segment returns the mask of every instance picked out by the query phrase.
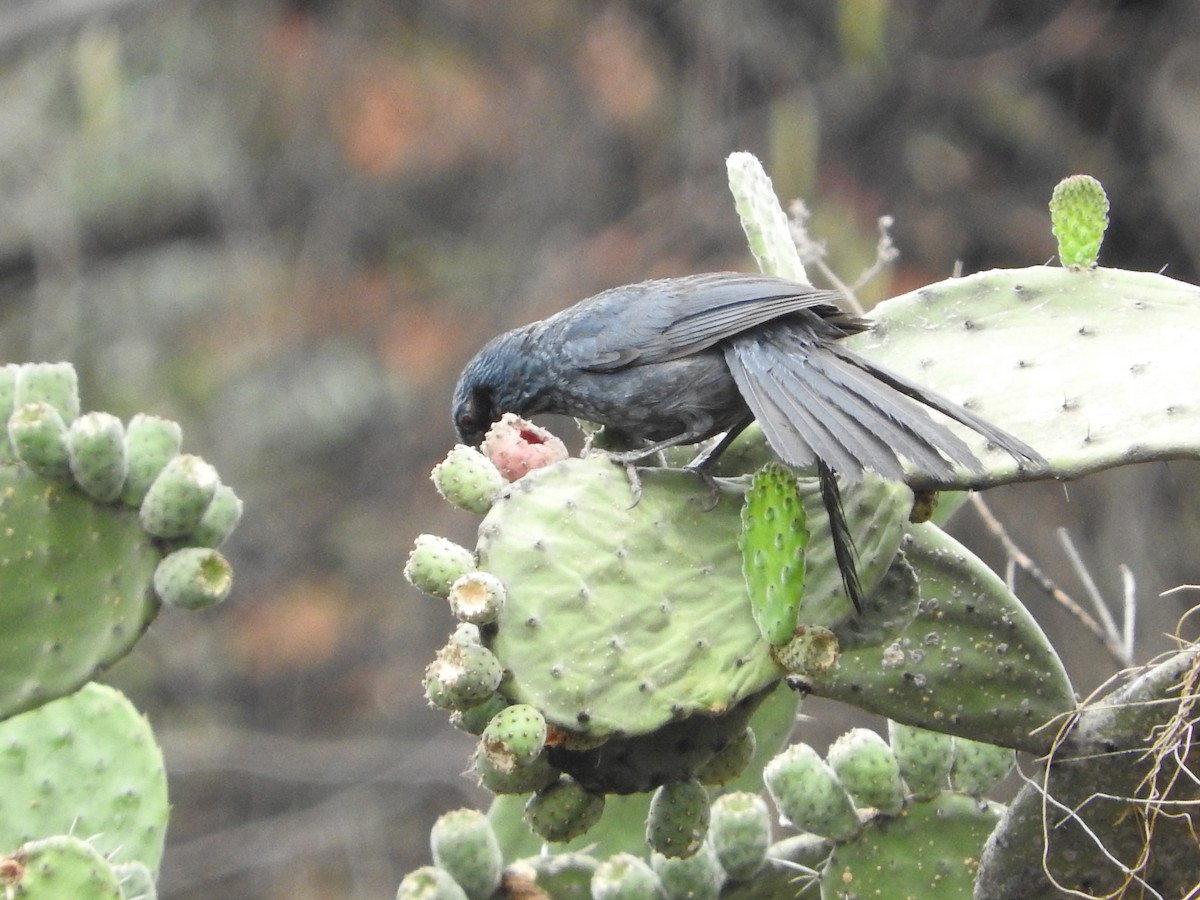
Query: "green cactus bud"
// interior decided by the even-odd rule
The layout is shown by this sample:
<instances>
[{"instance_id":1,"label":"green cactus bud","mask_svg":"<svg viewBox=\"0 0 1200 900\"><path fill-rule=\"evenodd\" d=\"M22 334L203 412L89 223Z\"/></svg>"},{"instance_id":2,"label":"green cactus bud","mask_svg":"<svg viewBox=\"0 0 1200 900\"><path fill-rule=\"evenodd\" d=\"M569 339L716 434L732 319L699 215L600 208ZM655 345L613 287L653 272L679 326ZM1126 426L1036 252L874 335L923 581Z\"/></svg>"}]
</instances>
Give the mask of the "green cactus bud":
<instances>
[{"instance_id":1,"label":"green cactus bud","mask_svg":"<svg viewBox=\"0 0 1200 900\"><path fill-rule=\"evenodd\" d=\"M434 866L424 866L407 874L401 882L396 895L396 900L468 900L467 895L450 874Z\"/></svg>"},{"instance_id":2,"label":"green cactus bud","mask_svg":"<svg viewBox=\"0 0 1200 900\"><path fill-rule=\"evenodd\" d=\"M0 365L0 422L7 423L15 409L15 401L16 381L20 366L11 363ZM12 450L6 427L0 431L0 463L13 462L16 458Z\"/></svg>"},{"instance_id":3,"label":"green cactus bud","mask_svg":"<svg viewBox=\"0 0 1200 900\"><path fill-rule=\"evenodd\" d=\"M444 538L423 533L416 538L414 547L404 569L404 576L413 586L427 593L444 599L448 597L450 588L457 578L475 568L475 559L470 551Z\"/></svg>"},{"instance_id":4,"label":"green cactus bud","mask_svg":"<svg viewBox=\"0 0 1200 900\"><path fill-rule=\"evenodd\" d=\"M112 869L118 881L122 900L157 900L157 891L154 876L147 866L139 862L112 865Z\"/></svg>"},{"instance_id":5,"label":"green cactus bud","mask_svg":"<svg viewBox=\"0 0 1200 900\"><path fill-rule=\"evenodd\" d=\"M481 735L489 721L501 710L509 705L508 699L498 692L494 693L478 704L468 708L452 711L450 717L451 724L460 731L477 736Z\"/></svg>"},{"instance_id":6,"label":"green cactus bud","mask_svg":"<svg viewBox=\"0 0 1200 900\"><path fill-rule=\"evenodd\" d=\"M930 799L948 788L950 774L954 761L954 739L949 735L899 723L889 719L888 725L890 746L899 766L900 773L910 792L919 799Z\"/></svg>"},{"instance_id":7,"label":"green cactus bud","mask_svg":"<svg viewBox=\"0 0 1200 900\"><path fill-rule=\"evenodd\" d=\"M752 612L764 640L773 646L784 645L791 639L795 630L805 579L805 549L809 540L805 511L794 474L783 465L767 465L755 475L746 496L741 515L742 527L739 537L744 576L751 600Z\"/></svg>"},{"instance_id":8,"label":"green cactus bud","mask_svg":"<svg viewBox=\"0 0 1200 900\"><path fill-rule=\"evenodd\" d=\"M460 508L479 514L486 513L506 483L497 466L478 450L459 444L452 449L444 461L434 467L431 477L441 496Z\"/></svg>"},{"instance_id":9,"label":"green cactus bud","mask_svg":"<svg viewBox=\"0 0 1200 900\"><path fill-rule=\"evenodd\" d=\"M30 900L64 900L78 898L89 900L122 900L119 884L111 866L100 853L87 842L71 835L59 835L23 844L14 854L0 860L0 876L9 897L18 897Z\"/></svg>"},{"instance_id":10,"label":"green cactus bud","mask_svg":"<svg viewBox=\"0 0 1200 900\"><path fill-rule=\"evenodd\" d=\"M124 483L128 468L125 452L123 427L118 417L102 412L90 412L76 419L69 427L67 437L70 470L77 484L99 502L107 503L118 499Z\"/></svg>"},{"instance_id":11,"label":"green cactus bud","mask_svg":"<svg viewBox=\"0 0 1200 900\"><path fill-rule=\"evenodd\" d=\"M503 675L503 669L499 661L491 651L481 645L452 641L439 651L435 659L425 670L424 685L427 699L435 706L448 710L469 708L489 698L499 685Z\"/></svg>"},{"instance_id":12,"label":"green cactus bud","mask_svg":"<svg viewBox=\"0 0 1200 900\"><path fill-rule=\"evenodd\" d=\"M11 444L17 456L33 471L40 475L57 480L67 480L70 476L70 466L67 442L67 428L61 415L56 408L43 401L21 405L8 420L8 433Z\"/></svg>"},{"instance_id":13,"label":"green cactus bud","mask_svg":"<svg viewBox=\"0 0 1200 900\"><path fill-rule=\"evenodd\" d=\"M770 816L765 801L756 794L745 792L733 792L717 798L713 804L709 840L723 869L731 881L746 881L754 877L763 867L771 840Z\"/></svg>"},{"instance_id":14,"label":"green cactus bud","mask_svg":"<svg viewBox=\"0 0 1200 900\"><path fill-rule=\"evenodd\" d=\"M482 645L482 635L478 626L474 624L465 622L459 624L452 633L450 637L449 643L480 646Z\"/></svg>"},{"instance_id":15,"label":"green cactus bud","mask_svg":"<svg viewBox=\"0 0 1200 900\"><path fill-rule=\"evenodd\" d=\"M683 858L693 855L699 848L707 833L710 819L710 802L706 789L696 779L662 785L653 795L648 812L646 835L647 845L654 851L673 858Z\"/></svg>"},{"instance_id":16,"label":"green cactus bud","mask_svg":"<svg viewBox=\"0 0 1200 900\"><path fill-rule=\"evenodd\" d=\"M772 656L789 674L807 678L828 673L836 665L840 652L839 642L835 633L829 629L821 626L811 625L798 628L794 637L783 646L772 648Z\"/></svg>"},{"instance_id":17,"label":"green cactus bud","mask_svg":"<svg viewBox=\"0 0 1200 900\"><path fill-rule=\"evenodd\" d=\"M807 283L807 277L793 238L788 220L779 204L770 179L757 158L750 153L738 151L727 156L727 175L730 189L750 248L762 272Z\"/></svg>"},{"instance_id":18,"label":"green cactus bud","mask_svg":"<svg viewBox=\"0 0 1200 900\"><path fill-rule=\"evenodd\" d=\"M481 737L481 746L496 768L502 771L511 771L519 767L529 765L539 756L545 746L547 734L546 720L539 710L528 704L514 704L499 711L488 724Z\"/></svg>"},{"instance_id":19,"label":"green cactus bud","mask_svg":"<svg viewBox=\"0 0 1200 900\"><path fill-rule=\"evenodd\" d=\"M495 833L486 815L477 810L465 808L446 812L436 821L431 831L431 847L434 864L450 874L470 900L487 900L499 886L503 864L502 853Z\"/></svg>"},{"instance_id":20,"label":"green cactus bud","mask_svg":"<svg viewBox=\"0 0 1200 900\"><path fill-rule=\"evenodd\" d=\"M861 829L860 821L851 799L831 769L809 745L801 743L790 746L768 763L763 774L764 783L782 814L798 829L808 831L840 841L849 840Z\"/></svg>"},{"instance_id":21,"label":"green cactus bud","mask_svg":"<svg viewBox=\"0 0 1200 900\"><path fill-rule=\"evenodd\" d=\"M957 790L978 798L1005 777L1015 764L1015 753L1012 749L1004 748L981 742L956 737L954 741L955 747L955 756L951 777L952 786Z\"/></svg>"},{"instance_id":22,"label":"green cactus bud","mask_svg":"<svg viewBox=\"0 0 1200 900\"><path fill-rule=\"evenodd\" d=\"M711 758L696 770L696 777L703 784L710 786L723 786L737 777L746 769L754 755L757 743L755 733L752 728L747 728L733 738Z\"/></svg>"},{"instance_id":23,"label":"green cactus bud","mask_svg":"<svg viewBox=\"0 0 1200 900\"><path fill-rule=\"evenodd\" d=\"M506 598L506 590L504 584L494 575L484 572L467 572L457 578L450 588L448 598L452 613L460 620L477 625L484 625L495 621L502 612Z\"/></svg>"},{"instance_id":24,"label":"green cactus bud","mask_svg":"<svg viewBox=\"0 0 1200 900\"><path fill-rule=\"evenodd\" d=\"M223 483L219 483L210 502L201 518L198 526L187 538L188 543L195 546L215 548L221 545L235 529L241 518L243 510L243 503L233 490Z\"/></svg>"},{"instance_id":25,"label":"green cactus bud","mask_svg":"<svg viewBox=\"0 0 1200 900\"><path fill-rule=\"evenodd\" d=\"M658 877L647 863L629 853L622 852L614 855L597 866L591 880L591 895L594 900L661 900L662 894Z\"/></svg>"},{"instance_id":26,"label":"green cactus bud","mask_svg":"<svg viewBox=\"0 0 1200 900\"><path fill-rule=\"evenodd\" d=\"M71 424L78 416L81 408L77 373L69 362L55 363L33 363L20 366L16 376L14 407L18 408L25 404L43 402L48 404L57 410L66 424Z\"/></svg>"},{"instance_id":27,"label":"green cactus bud","mask_svg":"<svg viewBox=\"0 0 1200 900\"><path fill-rule=\"evenodd\" d=\"M178 423L155 416L136 414L130 421L125 430L125 444L128 472L121 496L122 502L133 507L140 507L151 485L169 461L179 453L182 443L182 433Z\"/></svg>"},{"instance_id":28,"label":"green cactus bud","mask_svg":"<svg viewBox=\"0 0 1200 900\"><path fill-rule=\"evenodd\" d=\"M1088 175L1074 175L1060 181L1054 190L1049 205L1053 232L1057 240L1059 257L1063 266L1074 269L1094 267L1108 222L1109 202L1100 181Z\"/></svg>"},{"instance_id":29,"label":"green cactus bud","mask_svg":"<svg viewBox=\"0 0 1200 900\"><path fill-rule=\"evenodd\" d=\"M477 747L472 758L473 769L481 785L496 795L515 794L524 794L542 790L557 781L562 773L549 762L548 754L542 753L529 763L502 770L482 746Z\"/></svg>"},{"instance_id":30,"label":"green cactus bud","mask_svg":"<svg viewBox=\"0 0 1200 900\"><path fill-rule=\"evenodd\" d=\"M170 460L151 485L140 507L139 518L143 528L150 534L164 538L182 538L196 530L215 493L220 480L216 469L198 456L187 454L177 456Z\"/></svg>"},{"instance_id":31,"label":"green cactus bud","mask_svg":"<svg viewBox=\"0 0 1200 900\"><path fill-rule=\"evenodd\" d=\"M897 761L888 745L879 734L864 728L855 728L840 736L831 746L827 755L829 764L858 807L876 809L887 815L894 815L903 808L904 794Z\"/></svg>"},{"instance_id":32,"label":"green cactus bud","mask_svg":"<svg viewBox=\"0 0 1200 900\"><path fill-rule=\"evenodd\" d=\"M589 792L572 779L564 776L554 783L534 794L525 805L525 818L531 829L546 841L555 843L568 841L584 834L599 820L604 808L604 796Z\"/></svg>"},{"instance_id":33,"label":"green cactus bud","mask_svg":"<svg viewBox=\"0 0 1200 900\"><path fill-rule=\"evenodd\" d=\"M155 592L164 603L181 608L195 610L217 605L227 597L232 587L232 568L223 555L213 549L201 547L188 547L170 553L159 562L155 570L153 581Z\"/></svg>"},{"instance_id":34,"label":"green cactus bud","mask_svg":"<svg viewBox=\"0 0 1200 900\"><path fill-rule=\"evenodd\" d=\"M567 851L552 853L544 852L532 857L524 858L509 866L505 877L506 889L511 888L510 894L513 898L524 897L521 888L528 889L529 900L538 900L542 897L566 900L586 900L591 897L590 879L599 865L599 861L586 853Z\"/></svg>"},{"instance_id":35,"label":"green cactus bud","mask_svg":"<svg viewBox=\"0 0 1200 900\"><path fill-rule=\"evenodd\" d=\"M706 841L693 856L682 858L671 858L655 852L651 857L651 867L658 877L665 900L718 900L726 875L711 844Z\"/></svg>"}]
</instances>

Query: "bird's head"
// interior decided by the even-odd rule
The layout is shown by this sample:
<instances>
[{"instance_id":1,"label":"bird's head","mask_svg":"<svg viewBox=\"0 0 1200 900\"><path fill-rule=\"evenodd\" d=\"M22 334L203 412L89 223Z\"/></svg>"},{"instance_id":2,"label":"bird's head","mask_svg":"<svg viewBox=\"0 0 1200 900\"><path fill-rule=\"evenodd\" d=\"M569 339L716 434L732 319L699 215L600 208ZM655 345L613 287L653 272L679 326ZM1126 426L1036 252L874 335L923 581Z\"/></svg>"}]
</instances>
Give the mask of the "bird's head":
<instances>
[{"instance_id":1,"label":"bird's head","mask_svg":"<svg viewBox=\"0 0 1200 900\"><path fill-rule=\"evenodd\" d=\"M528 391L526 379L522 377L531 359L529 349L524 346L523 335L519 330L500 335L487 344L465 367L456 385L452 405L454 423L459 439L468 446L478 446L489 429L505 413L528 415L538 411L536 398Z\"/></svg>"}]
</instances>

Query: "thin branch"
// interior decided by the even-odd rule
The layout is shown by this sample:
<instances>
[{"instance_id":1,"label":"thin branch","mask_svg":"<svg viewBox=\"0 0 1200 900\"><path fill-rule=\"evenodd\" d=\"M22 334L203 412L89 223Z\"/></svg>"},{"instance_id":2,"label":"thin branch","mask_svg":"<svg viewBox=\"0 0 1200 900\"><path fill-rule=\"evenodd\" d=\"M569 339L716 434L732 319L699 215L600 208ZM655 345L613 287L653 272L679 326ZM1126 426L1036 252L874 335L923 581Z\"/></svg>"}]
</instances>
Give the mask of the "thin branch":
<instances>
[{"instance_id":1,"label":"thin branch","mask_svg":"<svg viewBox=\"0 0 1200 900\"><path fill-rule=\"evenodd\" d=\"M1111 613L1090 572L1065 528L1061 527L1056 529L1056 534L1068 558L1084 586L1086 592L1104 628L1109 641L1123 646L1123 641ZM1122 661L1127 665L1131 665L1131 660L1127 658Z\"/></svg>"}]
</instances>

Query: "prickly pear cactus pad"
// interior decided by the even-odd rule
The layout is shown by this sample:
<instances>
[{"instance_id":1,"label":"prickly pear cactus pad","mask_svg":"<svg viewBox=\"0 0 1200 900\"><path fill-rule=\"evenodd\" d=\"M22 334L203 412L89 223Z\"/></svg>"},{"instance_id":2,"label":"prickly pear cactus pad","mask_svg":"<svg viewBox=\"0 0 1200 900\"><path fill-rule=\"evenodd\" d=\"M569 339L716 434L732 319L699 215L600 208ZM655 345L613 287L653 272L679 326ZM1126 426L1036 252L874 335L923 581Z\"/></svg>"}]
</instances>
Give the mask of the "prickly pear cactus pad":
<instances>
[{"instance_id":1,"label":"prickly pear cactus pad","mask_svg":"<svg viewBox=\"0 0 1200 900\"><path fill-rule=\"evenodd\" d=\"M27 844L0 860L0 884L5 888L6 897L30 900L65 900L70 897L90 900L125 900L117 874L107 860L91 844L72 835L57 835Z\"/></svg>"},{"instance_id":2,"label":"prickly pear cactus pad","mask_svg":"<svg viewBox=\"0 0 1200 900\"><path fill-rule=\"evenodd\" d=\"M1054 478L1073 478L1113 466L1150 460L1200 457L1200 407L1194 394L1200 381L1200 355L1184 336L1200 334L1200 288L1157 274L1102 268L1075 270L1047 267L989 271L939 282L879 304L872 313L875 329L847 340L855 350L963 404L986 419L1026 440L1049 460ZM972 480L969 485L982 486L1023 479L1014 461L1001 451L984 448L980 436L957 430L989 468L986 476Z\"/></svg>"},{"instance_id":3,"label":"prickly pear cactus pad","mask_svg":"<svg viewBox=\"0 0 1200 900\"><path fill-rule=\"evenodd\" d=\"M77 692L0 723L0 851L13 850L26 841L51 835L71 833L83 836L111 862L140 862L155 872L161 859L169 808L162 754L145 719L118 690L92 683Z\"/></svg>"},{"instance_id":4,"label":"prickly pear cactus pad","mask_svg":"<svg viewBox=\"0 0 1200 900\"><path fill-rule=\"evenodd\" d=\"M693 473L669 469L641 469L642 497L635 506L626 472L603 457L565 461L526 475L499 499L480 527L478 564L504 582L509 594L489 645L511 673L501 688L513 701L537 706L552 725L594 738L641 734L694 714L718 715L780 678L783 672L772 660L751 613L738 546L745 481L717 480L716 494ZM843 497L860 556L861 576L865 587L877 582L898 548L909 495L907 489L872 480ZM806 605L826 609L841 584L829 545L827 521L815 489L804 495L813 551L809 556Z\"/></svg>"}]
</instances>

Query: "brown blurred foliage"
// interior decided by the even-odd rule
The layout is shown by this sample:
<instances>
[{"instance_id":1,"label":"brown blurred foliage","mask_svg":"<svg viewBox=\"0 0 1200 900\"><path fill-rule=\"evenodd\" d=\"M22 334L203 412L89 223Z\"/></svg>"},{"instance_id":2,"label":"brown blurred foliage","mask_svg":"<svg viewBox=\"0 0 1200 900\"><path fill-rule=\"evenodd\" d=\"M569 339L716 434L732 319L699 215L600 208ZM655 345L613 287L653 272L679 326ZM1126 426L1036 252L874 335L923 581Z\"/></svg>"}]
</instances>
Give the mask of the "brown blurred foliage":
<instances>
[{"instance_id":1,"label":"brown blurred foliage","mask_svg":"<svg viewBox=\"0 0 1200 900\"><path fill-rule=\"evenodd\" d=\"M743 148L762 158L783 198L805 197L835 269L850 279L874 257L877 216L894 214L901 263L867 290L873 300L964 270L1041 263L1053 255L1045 204L1060 177L1083 170L1105 183L1114 207L1102 262L1196 280L1200 263L1200 7L1191 0L1020 0L1008 3L919 0L596 2L592 0L320 0L253 3L171 0L22 0L0 9L0 339L7 359L72 359L82 372L87 408L156 412L181 420L188 449L208 456L248 502L248 516L228 550L238 577L233 599L213 614L167 613L113 677L149 713L167 753L174 807L161 896L311 899L391 896L403 872L428 860L427 828L441 810L485 800L461 775L471 743L423 705L419 675L451 624L445 609L406 587L400 573L413 536L424 530L471 543L474 519L438 503L426 474L453 441L446 400L459 365L490 335L618 282L749 264L724 182L724 156ZM1192 596L1156 597L1169 586L1197 581L1197 467L1178 463L1112 473L1073 485L1001 489L992 501L1020 541L1067 590L1081 592L1050 530L1066 524L1107 596L1120 597L1119 562L1134 568L1144 616L1140 657L1157 651ZM1070 618L1026 585L1026 593L1085 691L1115 668ZM824 707L805 735L817 741L844 728L843 711ZM958 532L1001 559L968 510Z\"/></svg>"}]
</instances>

